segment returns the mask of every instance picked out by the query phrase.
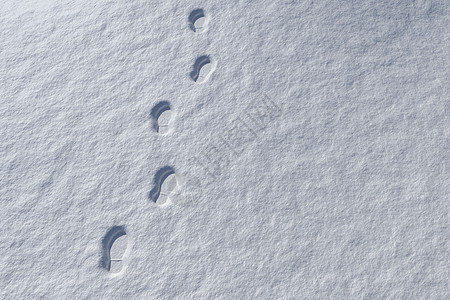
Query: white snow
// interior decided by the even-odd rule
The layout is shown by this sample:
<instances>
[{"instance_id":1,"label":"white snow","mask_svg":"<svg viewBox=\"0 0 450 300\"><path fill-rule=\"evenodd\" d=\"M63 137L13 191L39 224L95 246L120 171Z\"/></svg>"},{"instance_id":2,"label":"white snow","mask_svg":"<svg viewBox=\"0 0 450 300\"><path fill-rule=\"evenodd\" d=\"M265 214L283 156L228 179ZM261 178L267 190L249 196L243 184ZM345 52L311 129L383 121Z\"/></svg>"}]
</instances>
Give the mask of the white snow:
<instances>
[{"instance_id":1,"label":"white snow","mask_svg":"<svg viewBox=\"0 0 450 300\"><path fill-rule=\"evenodd\" d=\"M103 1L19 1L5 0L0 5L0 202L0 299L447 299L449 294L450 124L450 4L449 0L269 1L141 1L135 0ZM127 233L122 244L116 246L126 254L108 264L109 236L116 229ZM158 134L158 104L171 108L167 134ZM161 180L164 170L170 170L167 191ZM207 30L199 33L201 18L205 18ZM210 67L197 63L206 57Z\"/></svg>"}]
</instances>

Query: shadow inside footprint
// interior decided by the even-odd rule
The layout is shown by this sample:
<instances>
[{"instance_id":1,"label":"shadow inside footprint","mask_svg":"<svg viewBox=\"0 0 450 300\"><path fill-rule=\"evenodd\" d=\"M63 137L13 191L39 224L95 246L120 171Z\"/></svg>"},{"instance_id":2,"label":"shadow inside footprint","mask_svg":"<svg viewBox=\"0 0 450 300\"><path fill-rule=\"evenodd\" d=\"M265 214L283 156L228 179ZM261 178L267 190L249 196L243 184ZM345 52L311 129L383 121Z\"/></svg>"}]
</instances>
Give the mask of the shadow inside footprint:
<instances>
[{"instance_id":1,"label":"shadow inside footprint","mask_svg":"<svg viewBox=\"0 0 450 300\"><path fill-rule=\"evenodd\" d=\"M203 9L194 9L190 14L188 20L189 18L189 27L195 32L201 32L206 30L206 18Z\"/></svg>"},{"instance_id":2,"label":"shadow inside footprint","mask_svg":"<svg viewBox=\"0 0 450 300\"><path fill-rule=\"evenodd\" d=\"M215 67L208 56L204 55L197 58L193 66L193 69L190 75L193 80L198 83L202 83L206 81L214 70Z\"/></svg>"},{"instance_id":3,"label":"shadow inside footprint","mask_svg":"<svg viewBox=\"0 0 450 300\"><path fill-rule=\"evenodd\" d=\"M111 271L111 249L115 241L126 234L126 231L124 226L114 226L109 230L105 236L102 241L102 246L103 254L101 259L100 266L108 271Z\"/></svg>"},{"instance_id":4,"label":"shadow inside footprint","mask_svg":"<svg viewBox=\"0 0 450 300\"><path fill-rule=\"evenodd\" d=\"M155 175L154 182L154 187L149 193L149 199L156 203L160 197L164 183L168 177L175 174L175 172L173 168L169 166L166 166L160 169L159 169ZM168 191L163 191L164 196L168 196L167 192L171 193L169 189Z\"/></svg>"},{"instance_id":5,"label":"shadow inside footprint","mask_svg":"<svg viewBox=\"0 0 450 300\"><path fill-rule=\"evenodd\" d=\"M166 123L162 124L160 118L164 113L168 113L171 109L170 103L167 101L161 101L154 106L151 111L151 116L153 121L152 124L153 127L156 132L161 132L161 127L164 127L166 130L168 126L168 121L170 120L167 120L167 125Z\"/></svg>"}]
</instances>

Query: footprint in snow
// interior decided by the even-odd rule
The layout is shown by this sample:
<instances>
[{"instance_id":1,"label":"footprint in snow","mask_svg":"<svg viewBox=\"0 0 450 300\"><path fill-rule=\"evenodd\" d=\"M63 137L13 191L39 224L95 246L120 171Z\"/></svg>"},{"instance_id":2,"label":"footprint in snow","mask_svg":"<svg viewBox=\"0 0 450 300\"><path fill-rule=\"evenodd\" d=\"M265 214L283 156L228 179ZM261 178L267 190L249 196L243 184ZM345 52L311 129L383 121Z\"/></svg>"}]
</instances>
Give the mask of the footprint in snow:
<instances>
[{"instance_id":1,"label":"footprint in snow","mask_svg":"<svg viewBox=\"0 0 450 300\"><path fill-rule=\"evenodd\" d=\"M149 195L150 199L158 205L161 206L169 202L171 196L175 194L179 188L178 183L177 175L172 167L166 166L157 171L154 180L154 184L155 184L154 188L150 191Z\"/></svg>"},{"instance_id":2,"label":"footprint in snow","mask_svg":"<svg viewBox=\"0 0 450 300\"><path fill-rule=\"evenodd\" d=\"M124 260L126 252L128 245L128 241L125 229L123 226L113 226L108 232L105 236L103 240L104 254L104 266L110 273L114 274L118 274L123 270L124 266Z\"/></svg>"},{"instance_id":3,"label":"footprint in snow","mask_svg":"<svg viewBox=\"0 0 450 300\"><path fill-rule=\"evenodd\" d=\"M165 101L162 101L155 105L152 110L151 114L153 121L153 129L160 134L164 135L168 133L170 129L170 127L172 116L172 111L169 102Z\"/></svg>"},{"instance_id":4,"label":"footprint in snow","mask_svg":"<svg viewBox=\"0 0 450 300\"><path fill-rule=\"evenodd\" d=\"M216 63L211 61L209 57L210 56L199 56L201 57L197 58L193 66L193 69L190 75L191 77L195 82L200 84L206 82L210 77L215 70L216 66Z\"/></svg>"},{"instance_id":5,"label":"footprint in snow","mask_svg":"<svg viewBox=\"0 0 450 300\"><path fill-rule=\"evenodd\" d=\"M197 33L201 33L206 31L208 28L209 19L205 16L203 9L195 9L190 13L189 18L189 25L191 29L192 30Z\"/></svg>"}]
</instances>

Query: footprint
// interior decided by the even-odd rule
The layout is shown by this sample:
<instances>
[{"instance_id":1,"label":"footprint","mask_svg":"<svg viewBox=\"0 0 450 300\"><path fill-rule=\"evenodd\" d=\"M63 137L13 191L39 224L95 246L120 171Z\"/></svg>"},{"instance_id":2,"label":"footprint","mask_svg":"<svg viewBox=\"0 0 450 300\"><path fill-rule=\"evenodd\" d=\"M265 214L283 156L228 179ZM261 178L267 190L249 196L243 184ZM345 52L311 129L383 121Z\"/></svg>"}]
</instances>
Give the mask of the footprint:
<instances>
[{"instance_id":1,"label":"footprint","mask_svg":"<svg viewBox=\"0 0 450 300\"><path fill-rule=\"evenodd\" d=\"M103 260L104 260L103 266L111 273L116 274L120 273L124 267L123 262L124 257L128 246L128 242L126 232L124 226L113 226L108 232L105 236L103 240L104 256Z\"/></svg>"},{"instance_id":2,"label":"footprint","mask_svg":"<svg viewBox=\"0 0 450 300\"><path fill-rule=\"evenodd\" d=\"M208 29L208 25L209 21L207 17L206 18L203 9L196 9L191 12L189 16L189 24L191 29L195 32L200 33L204 32Z\"/></svg>"},{"instance_id":3,"label":"footprint","mask_svg":"<svg viewBox=\"0 0 450 300\"><path fill-rule=\"evenodd\" d=\"M193 68L193 70L190 75L193 80L197 83L202 83L206 82L214 71L216 67L216 63L212 62L208 56L200 56L195 62Z\"/></svg>"},{"instance_id":4,"label":"footprint","mask_svg":"<svg viewBox=\"0 0 450 300\"><path fill-rule=\"evenodd\" d=\"M170 126L170 122L172 118L172 113L170 105L170 103L166 101L162 101L155 105L152 110L151 115L153 119L153 126L156 131L161 134L166 134L169 132Z\"/></svg>"},{"instance_id":5,"label":"footprint","mask_svg":"<svg viewBox=\"0 0 450 300\"><path fill-rule=\"evenodd\" d=\"M178 188L178 184L177 175L172 167L167 166L162 168L156 173L154 181L155 187L150 191L149 196L152 201L159 205L163 205L167 203L170 199L171 195L172 195L176 192Z\"/></svg>"}]
</instances>

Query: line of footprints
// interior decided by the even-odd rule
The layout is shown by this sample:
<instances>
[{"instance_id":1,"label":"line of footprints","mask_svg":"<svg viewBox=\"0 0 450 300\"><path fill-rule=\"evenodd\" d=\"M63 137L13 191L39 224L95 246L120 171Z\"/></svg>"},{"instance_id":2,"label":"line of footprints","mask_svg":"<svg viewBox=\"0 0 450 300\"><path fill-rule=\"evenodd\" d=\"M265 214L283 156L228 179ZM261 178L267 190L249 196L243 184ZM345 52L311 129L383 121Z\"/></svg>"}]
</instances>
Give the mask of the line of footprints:
<instances>
[{"instance_id":1,"label":"line of footprints","mask_svg":"<svg viewBox=\"0 0 450 300\"><path fill-rule=\"evenodd\" d=\"M105 236L102 243L104 253L102 259L102 267L114 274L119 274L124 268L124 259L126 259L128 244L126 229L122 226L113 226ZM172 167L166 166L157 171L154 181L155 185L149 194L149 198L158 205L162 206L170 202L171 197L178 191L178 180L175 171ZM170 129L170 122L172 118L172 113L170 103L166 101L162 101L155 105L151 112L154 130L163 136L168 133ZM215 70L216 64L210 60L209 56L201 56L196 59L190 76L195 83L200 84L207 81ZM209 20L202 9L196 9L191 12L188 19L190 29L195 33L199 34L207 31Z\"/></svg>"}]
</instances>

